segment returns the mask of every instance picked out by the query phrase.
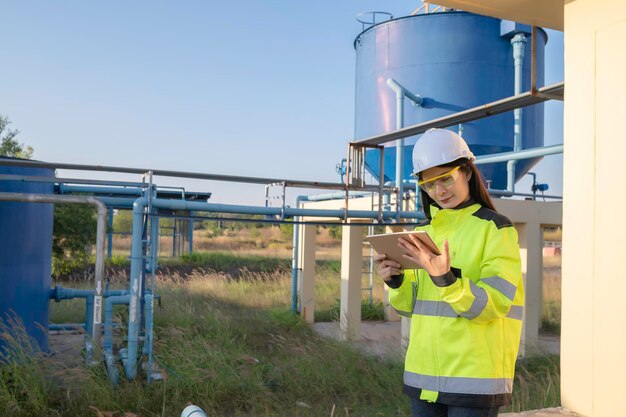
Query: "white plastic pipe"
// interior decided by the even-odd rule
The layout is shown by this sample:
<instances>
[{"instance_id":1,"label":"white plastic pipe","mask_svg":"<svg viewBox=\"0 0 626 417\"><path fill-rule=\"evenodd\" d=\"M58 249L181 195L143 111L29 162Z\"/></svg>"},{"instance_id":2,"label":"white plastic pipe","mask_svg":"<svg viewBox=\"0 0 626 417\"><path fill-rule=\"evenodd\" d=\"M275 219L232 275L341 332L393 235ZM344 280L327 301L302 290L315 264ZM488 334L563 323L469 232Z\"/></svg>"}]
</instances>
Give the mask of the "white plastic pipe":
<instances>
[{"instance_id":1,"label":"white plastic pipe","mask_svg":"<svg viewBox=\"0 0 626 417\"><path fill-rule=\"evenodd\" d=\"M513 48L514 70L515 71L514 78L514 94L518 96L522 91L523 62L524 58L526 38L524 34L518 33L510 40ZM514 139L513 150L514 152L522 150L522 109L518 108L514 110ZM515 174L516 160L509 160L507 163L507 191L514 192L515 190Z\"/></svg>"},{"instance_id":2,"label":"white plastic pipe","mask_svg":"<svg viewBox=\"0 0 626 417\"><path fill-rule=\"evenodd\" d=\"M387 79L387 84L396 95L396 129L399 130L404 127L404 101L405 97L409 98L415 106L420 106L422 102L421 96L412 93L392 78ZM397 206L397 212L402 211L403 195L403 177L404 155L404 138L396 140L396 186L398 190L396 206ZM385 175L382 172L378 175Z\"/></svg>"}]
</instances>

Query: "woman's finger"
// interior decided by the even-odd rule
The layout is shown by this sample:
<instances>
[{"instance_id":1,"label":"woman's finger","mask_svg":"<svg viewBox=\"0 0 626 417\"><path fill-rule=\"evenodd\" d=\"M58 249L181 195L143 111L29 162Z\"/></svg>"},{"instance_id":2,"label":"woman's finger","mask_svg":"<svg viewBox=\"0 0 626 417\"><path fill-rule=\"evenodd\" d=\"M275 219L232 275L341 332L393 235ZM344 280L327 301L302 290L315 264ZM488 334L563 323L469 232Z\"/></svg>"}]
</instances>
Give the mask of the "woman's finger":
<instances>
[{"instance_id":1,"label":"woman's finger","mask_svg":"<svg viewBox=\"0 0 626 417\"><path fill-rule=\"evenodd\" d=\"M413 257L409 255L405 254L403 257L417 264L419 268L424 268L424 262L420 259Z\"/></svg>"},{"instance_id":2,"label":"woman's finger","mask_svg":"<svg viewBox=\"0 0 626 417\"><path fill-rule=\"evenodd\" d=\"M399 275L403 273L403 271L397 268L389 267L385 267L379 271L379 275L384 279L394 275Z\"/></svg>"},{"instance_id":3,"label":"woman's finger","mask_svg":"<svg viewBox=\"0 0 626 417\"><path fill-rule=\"evenodd\" d=\"M386 254L375 254L374 257L374 262L381 262L386 259Z\"/></svg>"},{"instance_id":4,"label":"woman's finger","mask_svg":"<svg viewBox=\"0 0 626 417\"><path fill-rule=\"evenodd\" d=\"M412 253L416 252L419 253L420 249L414 245L410 242L409 242L404 239L398 239L398 245L399 247L408 251Z\"/></svg>"},{"instance_id":5,"label":"woman's finger","mask_svg":"<svg viewBox=\"0 0 626 417\"><path fill-rule=\"evenodd\" d=\"M382 264L386 266L390 266L396 268L401 268L401 265L395 261L388 259L382 262Z\"/></svg>"}]
</instances>

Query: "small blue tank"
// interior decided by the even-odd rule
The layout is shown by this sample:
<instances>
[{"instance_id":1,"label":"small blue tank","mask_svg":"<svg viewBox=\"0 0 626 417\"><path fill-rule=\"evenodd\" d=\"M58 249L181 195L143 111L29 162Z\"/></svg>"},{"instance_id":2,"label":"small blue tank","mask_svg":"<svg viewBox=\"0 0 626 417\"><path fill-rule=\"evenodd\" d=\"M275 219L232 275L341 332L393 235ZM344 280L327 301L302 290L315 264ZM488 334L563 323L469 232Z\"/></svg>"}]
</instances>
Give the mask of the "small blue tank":
<instances>
[{"instance_id":1,"label":"small blue tank","mask_svg":"<svg viewBox=\"0 0 626 417\"><path fill-rule=\"evenodd\" d=\"M527 32L530 28L493 18L460 11L449 11L411 16L386 21L366 29L355 39L356 62L355 139L360 139L396 130L396 96L386 83L388 78L392 78L409 90L424 99L422 107L414 108L409 100L405 100L404 127L438 118L514 95L514 64L511 39L516 32ZM492 153L511 151L513 147L513 112L503 114L448 128L461 133L476 156ZM522 148L543 147L543 104L523 108L523 135ZM506 189L506 163L480 165L481 172L492 188ZM537 29L537 85L542 87L544 76L544 48L548 37L543 30ZM395 181L395 143L389 143L385 149L385 181ZM524 49L523 91L530 90L531 54L530 35ZM412 146L416 137L405 139L404 179L410 179ZM366 154L366 167L378 179L378 150L368 150ZM524 175L540 158L517 162L516 179Z\"/></svg>"},{"instance_id":2,"label":"small blue tank","mask_svg":"<svg viewBox=\"0 0 626 417\"><path fill-rule=\"evenodd\" d=\"M43 351L48 351L49 298L51 279L51 264L53 221L53 204L0 202L0 316L6 322L7 317L18 317L24 324L27 334L36 340L38 347ZM41 183L0 180L0 192L52 194L54 185L50 183ZM34 176L55 177L54 170L41 168L29 168L0 166L0 174L7 174L23 176Z\"/></svg>"}]
</instances>

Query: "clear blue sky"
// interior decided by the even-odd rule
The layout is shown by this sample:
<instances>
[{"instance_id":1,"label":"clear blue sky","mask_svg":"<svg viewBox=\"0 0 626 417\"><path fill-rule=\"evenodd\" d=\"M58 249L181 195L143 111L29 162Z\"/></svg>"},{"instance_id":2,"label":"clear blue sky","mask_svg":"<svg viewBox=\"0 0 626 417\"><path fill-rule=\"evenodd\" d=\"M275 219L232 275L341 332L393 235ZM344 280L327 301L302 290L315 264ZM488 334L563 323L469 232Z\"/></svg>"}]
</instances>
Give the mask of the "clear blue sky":
<instances>
[{"instance_id":1,"label":"clear blue sky","mask_svg":"<svg viewBox=\"0 0 626 417\"><path fill-rule=\"evenodd\" d=\"M347 143L352 138L354 122L354 79L355 55L352 43L362 26L354 18L360 11L385 10L397 17L409 14L422 2L402 0L236 1L193 1L178 2L166 1L100 2L72 1L7 1L0 3L0 39L4 40L0 90L0 113L12 119L12 127L20 130L19 140L35 148L35 158L43 161L142 167L239 175L338 182L335 165L345 155ZM158 185L184 185L194 190L214 192L214 201L224 203L262 204L264 187L201 182L183 182L179 179L158 179ZM546 60L546 84L563 80L563 33L550 31ZM561 156L551 156L536 168L541 180L551 183L550 193L561 194L562 170ZM546 145L562 142L562 103L550 104L546 122ZM87 176L75 172L61 171L60 176ZM528 191L529 183L520 183L517 190Z\"/></svg>"}]
</instances>

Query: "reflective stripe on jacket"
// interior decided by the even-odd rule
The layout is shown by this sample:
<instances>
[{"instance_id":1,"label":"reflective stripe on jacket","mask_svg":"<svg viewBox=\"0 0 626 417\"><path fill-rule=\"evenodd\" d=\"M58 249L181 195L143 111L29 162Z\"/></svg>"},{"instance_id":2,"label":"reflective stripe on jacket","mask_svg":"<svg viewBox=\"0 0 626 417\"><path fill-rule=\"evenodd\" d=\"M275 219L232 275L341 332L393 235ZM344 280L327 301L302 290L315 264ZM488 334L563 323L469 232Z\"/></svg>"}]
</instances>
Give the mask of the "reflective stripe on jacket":
<instances>
[{"instance_id":1,"label":"reflective stripe on jacket","mask_svg":"<svg viewBox=\"0 0 626 417\"><path fill-rule=\"evenodd\" d=\"M402 278L396 279L390 290L390 304L402 315L411 317L410 338L405 361L404 385L406 394L430 401L459 406L494 407L510 404L516 358L521 335L524 292L517 232L510 221L504 216L480 205L471 204L461 208L440 210L431 206L432 220L416 229L426 230L440 249L448 239L451 261L451 272L447 276L431 278L424 270L406 270Z\"/></svg>"}]
</instances>

